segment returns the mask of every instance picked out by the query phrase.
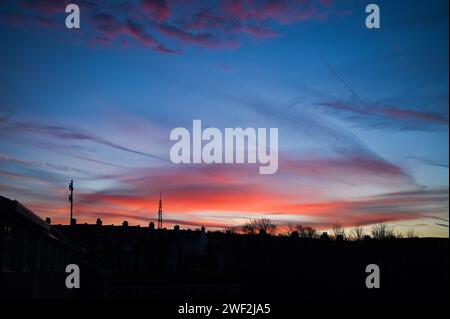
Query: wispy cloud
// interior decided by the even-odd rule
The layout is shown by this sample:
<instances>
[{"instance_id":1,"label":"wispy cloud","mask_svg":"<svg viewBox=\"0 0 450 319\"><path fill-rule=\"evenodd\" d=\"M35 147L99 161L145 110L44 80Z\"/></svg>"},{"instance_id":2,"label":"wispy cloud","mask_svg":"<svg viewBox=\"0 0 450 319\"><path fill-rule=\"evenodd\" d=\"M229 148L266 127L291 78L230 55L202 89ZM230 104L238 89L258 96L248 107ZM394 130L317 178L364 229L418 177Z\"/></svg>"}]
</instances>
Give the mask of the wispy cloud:
<instances>
[{"instance_id":1,"label":"wispy cloud","mask_svg":"<svg viewBox=\"0 0 450 319\"><path fill-rule=\"evenodd\" d=\"M447 162L437 160L423 157L413 156L409 156L408 159L410 159L426 165L444 168L449 168L449 163Z\"/></svg>"},{"instance_id":2,"label":"wispy cloud","mask_svg":"<svg viewBox=\"0 0 450 319\"><path fill-rule=\"evenodd\" d=\"M431 189L415 190L402 192L381 194L364 198L357 198L353 200L321 202L317 203L307 203L288 205L281 207L281 212L293 212L296 210L302 214L306 214L313 215L324 218L329 221L338 220L348 227L357 224L363 225L376 223L380 221L390 221L413 220L425 217L431 218L432 215L448 216L448 188L446 189ZM424 210L428 213L423 214Z\"/></svg>"},{"instance_id":3,"label":"wispy cloud","mask_svg":"<svg viewBox=\"0 0 450 319\"><path fill-rule=\"evenodd\" d=\"M374 157L358 154L349 156L340 156L318 157L304 156L300 158L286 156L282 157L279 164L281 173L294 174L304 177L308 176L317 179L326 179L338 181L347 181L355 185L367 185L380 183L389 184L396 183L400 185L415 185L414 178L406 172L400 167L382 159Z\"/></svg>"},{"instance_id":4,"label":"wispy cloud","mask_svg":"<svg viewBox=\"0 0 450 319\"><path fill-rule=\"evenodd\" d=\"M27 133L53 140L57 140L66 142L69 141L90 142L137 155L143 156L165 162L168 162L169 160L160 156L147 152L141 151L127 147L109 140L90 131L78 128L65 126L53 125L47 125L39 123L14 121L4 121L0 127L4 134L11 134L9 133L20 134Z\"/></svg>"},{"instance_id":5,"label":"wispy cloud","mask_svg":"<svg viewBox=\"0 0 450 319\"><path fill-rule=\"evenodd\" d=\"M336 115L347 120L358 124L362 127L368 129L372 128L394 130L413 130L436 131L447 131L449 122L446 114L431 113L418 110L410 110L390 105L374 103L366 103L362 104L357 101L344 101L336 99L337 100L325 100L314 104L315 106L323 108L325 112L330 111L334 111Z\"/></svg>"},{"instance_id":6,"label":"wispy cloud","mask_svg":"<svg viewBox=\"0 0 450 319\"><path fill-rule=\"evenodd\" d=\"M342 164L348 163L348 167L363 168L366 170L374 170L383 171L383 174L396 174L403 177L411 183L415 183L414 178L405 172L401 167L389 162L373 151L363 141L350 131L328 121L304 108L295 107L299 100L283 105L277 105L261 99L246 100L239 98L236 100L252 111L272 121L275 121L280 127L288 127L295 134L301 135L323 143L342 156L346 157Z\"/></svg>"},{"instance_id":7,"label":"wispy cloud","mask_svg":"<svg viewBox=\"0 0 450 319\"><path fill-rule=\"evenodd\" d=\"M30 160L20 159L16 157L10 156L4 154L0 154L0 161L9 163L38 168L43 169L47 169L69 174L75 174L88 177L101 179L102 178L108 178L112 176L104 175L92 172L67 165L63 165L46 162L40 163L42 162L34 161Z\"/></svg>"},{"instance_id":8,"label":"wispy cloud","mask_svg":"<svg viewBox=\"0 0 450 319\"><path fill-rule=\"evenodd\" d=\"M344 100L317 93L319 101L313 103L312 105L322 110L328 114L331 112L348 121L359 124L364 128L390 129L393 130L408 130L443 131L448 130L448 91L443 98L439 95L429 100L428 103L438 103L445 106L442 112L435 112L427 111L427 108L423 106L419 108L407 107L400 107L386 101L386 97L383 102L371 102L360 96L352 86L337 72L335 68L328 63L324 62L327 68L346 89L351 96L351 100ZM406 104L411 103L407 101L402 104ZM439 109L435 106L434 109Z\"/></svg>"}]
</instances>

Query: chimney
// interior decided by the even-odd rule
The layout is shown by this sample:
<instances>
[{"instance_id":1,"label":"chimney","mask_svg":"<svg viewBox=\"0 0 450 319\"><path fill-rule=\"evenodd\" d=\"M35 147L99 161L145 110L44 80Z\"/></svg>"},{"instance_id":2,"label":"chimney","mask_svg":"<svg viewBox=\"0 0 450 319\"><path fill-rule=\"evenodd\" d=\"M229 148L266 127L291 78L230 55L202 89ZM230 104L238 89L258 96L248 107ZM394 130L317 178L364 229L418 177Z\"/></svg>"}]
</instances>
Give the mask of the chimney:
<instances>
[{"instance_id":1,"label":"chimney","mask_svg":"<svg viewBox=\"0 0 450 319\"><path fill-rule=\"evenodd\" d=\"M76 220L77 219L73 218L71 220L71 226L77 225L76 224Z\"/></svg>"},{"instance_id":2,"label":"chimney","mask_svg":"<svg viewBox=\"0 0 450 319\"><path fill-rule=\"evenodd\" d=\"M128 221L123 221L122 227L123 226L124 227L128 227Z\"/></svg>"},{"instance_id":3,"label":"chimney","mask_svg":"<svg viewBox=\"0 0 450 319\"><path fill-rule=\"evenodd\" d=\"M102 221L99 217L96 222L96 225L100 227L101 225L102 227Z\"/></svg>"},{"instance_id":4,"label":"chimney","mask_svg":"<svg viewBox=\"0 0 450 319\"><path fill-rule=\"evenodd\" d=\"M150 230L154 230L155 229L155 225L154 222L150 222L149 224L149 228Z\"/></svg>"},{"instance_id":5,"label":"chimney","mask_svg":"<svg viewBox=\"0 0 450 319\"><path fill-rule=\"evenodd\" d=\"M50 225L51 223L51 219L52 218L48 217L45 219L46 223Z\"/></svg>"}]
</instances>

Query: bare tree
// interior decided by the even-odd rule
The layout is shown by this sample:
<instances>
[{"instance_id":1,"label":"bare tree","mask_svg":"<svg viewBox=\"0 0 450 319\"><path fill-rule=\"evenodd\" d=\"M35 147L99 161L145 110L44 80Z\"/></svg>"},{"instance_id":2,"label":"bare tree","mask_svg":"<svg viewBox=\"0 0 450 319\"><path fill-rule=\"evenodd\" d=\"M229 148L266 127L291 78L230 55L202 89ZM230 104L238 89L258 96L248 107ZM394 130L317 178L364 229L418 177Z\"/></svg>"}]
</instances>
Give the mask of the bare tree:
<instances>
[{"instance_id":1,"label":"bare tree","mask_svg":"<svg viewBox=\"0 0 450 319\"><path fill-rule=\"evenodd\" d=\"M418 238L418 236L415 231L414 228L412 228L408 230L406 234L406 237L409 238Z\"/></svg>"},{"instance_id":2,"label":"bare tree","mask_svg":"<svg viewBox=\"0 0 450 319\"><path fill-rule=\"evenodd\" d=\"M298 234L297 230L296 229L296 225L290 223L286 226L288 226L287 235L290 236L297 236Z\"/></svg>"},{"instance_id":3,"label":"bare tree","mask_svg":"<svg viewBox=\"0 0 450 319\"><path fill-rule=\"evenodd\" d=\"M350 235L352 239L352 240L359 241L363 240L365 236L363 227L361 225L357 225L351 230Z\"/></svg>"},{"instance_id":4,"label":"bare tree","mask_svg":"<svg viewBox=\"0 0 450 319\"><path fill-rule=\"evenodd\" d=\"M271 235L275 235L275 234L277 230L277 226L269 219L259 219L257 222L259 231L263 231L267 234Z\"/></svg>"},{"instance_id":5,"label":"bare tree","mask_svg":"<svg viewBox=\"0 0 450 319\"><path fill-rule=\"evenodd\" d=\"M376 239L386 239L390 238L395 237L395 234L393 228L391 228L386 224L384 222L380 221L380 222L372 227L371 232L373 238Z\"/></svg>"},{"instance_id":6,"label":"bare tree","mask_svg":"<svg viewBox=\"0 0 450 319\"><path fill-rule=\"evenodd\" d=\"M228 226L224 227L224 229L225 233L230 234L234 234L236 232L236 228L232 226Z\"/></svg>"},{"instance_id":7,"label":"bare tree","mask_svg":"<svg viewBox=\"0 0 450 319\"><path fill-rule=\"evenodd\" d=\"M308 226L306 230L307 238L310 238L311 239L316 237L317 236L317 232L316 229L312 228L313 227Z\"/></svg>"},{"instance_id":8,"label":"bare tree","mask_svg":"<svg viewBox=\"0 0 450 319\"><path fill-rule=\"evenodd\" d=\"M302 238L315 238L317 233L316 229L312 228L312 227L299 224L299 225L294 226L293 229L294 232L298 233L299 237Z\"/></svg>"},{"instance_id":9,"label":"bare tree","mask_svg":"<svg viewBox=\"0 0 450 319\"><path fill-rule=\"evenodd\" d=\"M242 230L244 233L253 235L257 233L258 229L258 227L257 220L250 220L250 221L246 223L242 226Z\"/></svg>"},{"instance_id":10,"label":"bare tree","mask_svg":"<svg viewBox=\"0 0 450 319\"><path fill-rule=\"evenodd\" d=\"M301 225L296 225L295 227L297 232L298 232L300 238L305 238L307 237L307 233L306 226L299 224Z\"/></svg>"},{"instance_id":11,"label":"bare tree","mask_svg":"<svg viewBox=\"0 0 450 319\"><path fill-rule=\"evenodd\" d=\"M335 223L332 227L332 231L335 238L342 237L344 240L346 235L346 234L344 229L341 224L337 223Z\"/></svg>"},{"instance_id":12,"label":"bare tree","mask_svg":"<svg viewBox=\"0 0 450 319\"><path fill-rule=\"evenodd\" d=\"M247 234L256 234L259 232L265 232L266 234L273 235L276 233L277 227L270 219L255 219L243 225L242 228L243 232Z\"/></svg>"}]
</instances>

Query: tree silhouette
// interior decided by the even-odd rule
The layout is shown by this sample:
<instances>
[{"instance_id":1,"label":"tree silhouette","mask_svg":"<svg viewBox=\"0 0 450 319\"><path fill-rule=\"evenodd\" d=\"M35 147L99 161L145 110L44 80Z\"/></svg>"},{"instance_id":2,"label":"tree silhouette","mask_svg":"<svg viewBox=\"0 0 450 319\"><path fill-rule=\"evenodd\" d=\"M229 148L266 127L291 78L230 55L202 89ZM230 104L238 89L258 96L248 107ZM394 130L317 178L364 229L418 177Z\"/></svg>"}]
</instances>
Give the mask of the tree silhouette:
<instances>
[{"instance_id":1,"label":"tree silhouette","mask_svg":"<svg viewBox=\"0 0 450 319\"><path fill-rule=\"evenodd\" d=\"M346 235L345 231L340 223L335 223L332 227L332 231L335 238L342 237L342 239L345 239Z\"/></svg>"},{"instance_id":2,"label":"tree silhouette","mask_svg":"<svg viewBox=\"0 0 450 319\"><path fill-rule=\"evenodd\" d=\"M356 241L359 241L364 239L364 235L365 236L363 227L361 225L357 225L351 230L350 234L351 238Z\"/></svg>"},{"instance_id":3,"label":"tree silhouette","mask_svg":"<svg viewBox=\"0 0 450 319\"><path fill-rule=\"evenodd\" d=\"M385 239L395 237L394 230L384 223L385 222L380 221L380 222L372 227L371 232L373 238L376 239Z\"/></svg>"},{"instance_id":4,"label":"tree silhouette","mask_svg":"<svg viewBox=\"0 0 450 319\"><path fill-rule=\"evenodd\" d=\"M313 228L309 226L305 226L300 224L295 226L295 229L298 233L300 238L314 238L316 235L317 231Z\"/></svg>"},{"instance_id":5,"label":"tree silhouette","mask_svg":"<svg viewBox=\"0 0 450 319\"><path fill-rule=\"evenodd\" d=\"M247 234L252 234L252 235L256 234L260 232L263 232L270 235L274 235L276 233L277 227L270 219L257 219L249 221L242 226L242 231Z\"/></svg>"},{"instance_id":6,"label":"tree silhouette","mask_svg":"<svg viewBox=\"0 0 450 319\"><path fill-rule=\"evenodd\" d=\"M234 234L236 232L236 228L232 226L228 226L224 228L225 233L230 234Z\"/></svg>"},{"instance_id":7,"label":"tree silhouette","mask_svg":"<svg viewBox=\"0 0 450 319\"><path fill-rule=\"evenodd\" d=\"M408 230L406 234L406 237L409 238L418 238L418 236L415 231L414 228L412 228Z\"/></svg>"},{"instance_id":8,"label":"tree silhouette","mask_svg":"<svg viewBox=\"0 0 450 319\"><path fill-rule=\"evenodd\" d=\"M398 239L402 239L406 236L404 234L399 231L397 231L395 235L396 238Z\"/></svg>"},{"instance_id":9,"label":"tree silhouette","mask_svg":"<svg viewBox=\"0 0 450 319\"><path fill-rule=\"evenodd\" d=\"M246 223L242 226L242 230L244 233L253 235L257 233L257 220L250 220L250 221Z\"/></svg>"}]
</instances>

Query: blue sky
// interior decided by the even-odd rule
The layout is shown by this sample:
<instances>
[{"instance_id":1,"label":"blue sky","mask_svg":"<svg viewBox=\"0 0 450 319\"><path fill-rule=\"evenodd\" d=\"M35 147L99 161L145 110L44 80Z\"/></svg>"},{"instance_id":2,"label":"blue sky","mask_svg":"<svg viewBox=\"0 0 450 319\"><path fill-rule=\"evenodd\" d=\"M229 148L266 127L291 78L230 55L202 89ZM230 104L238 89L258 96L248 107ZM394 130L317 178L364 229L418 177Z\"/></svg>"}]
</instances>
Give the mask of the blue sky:
<instances>
[{"instance_id":1,"label":"blue sky","mask_svg":"<svg viewBox=\"0 0 450 319\"><path fill-rule=\"evenodd\" d=\"M448 1L376 1L381 10L381 30L367 30L365 23L365 1L147 1L112 2L107 5L91 1L79 1L81 12L81 30L65 29L65 1L0 1L1 50L0 69L0 132L1 136L0 193L25 203L44 217L51 216L59 222L67 222L66 184L72 178L76 181L77 217L91 223L98 215L114 224L127 217L133 223L145 224L154 217L159 191L164 193L168 220L190 228L203 224L212 227L234 226L250 218L268 216L281 225L303 222L325 229L337 221L347 227L357 224L368 225L383 219L402 230L412 228L424 235L448 237ZM280 171L271 177L258 176L256 168L251 166L204 165L181 167L158 158L167 159L171 145L168 134L175 126L191 127L193 119L201 119L205 126L224 127L279 127ZM211 179L210 171L221 176L220 180Z\"/></svg>"}]
</instances>

